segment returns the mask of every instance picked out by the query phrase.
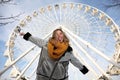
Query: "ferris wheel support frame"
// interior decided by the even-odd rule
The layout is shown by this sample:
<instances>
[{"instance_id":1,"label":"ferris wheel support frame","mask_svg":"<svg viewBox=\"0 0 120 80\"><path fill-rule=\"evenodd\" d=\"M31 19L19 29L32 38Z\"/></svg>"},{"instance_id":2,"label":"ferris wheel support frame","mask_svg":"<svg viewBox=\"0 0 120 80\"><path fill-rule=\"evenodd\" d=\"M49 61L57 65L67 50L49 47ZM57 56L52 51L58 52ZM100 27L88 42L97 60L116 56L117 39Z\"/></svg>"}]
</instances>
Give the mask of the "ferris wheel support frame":
<instances>
[{"instance_id":1,"label":"ferris wheel support frame","mask_svg":"<svg viewBox=\"0 0 120 80\"><path fill-rule=\"evenodd\" d=\"M103 53L97 49L88 42L79 37L73 33L69 31L69 30L64 27L62 27L63 29L71 35L78 39L79 40L87 46L98 54L109 62L119 68L120 68L120 64L119 66L113 59L111 59L108 57Z\"/></svg>"},{"instance_id":2,"label":"ferris wheel support frame","mask_svg":"<svg viewBox=\"0 0 120 80\"><path fill-rule=\"evenodd\" d=\"M68 32L66 33L70 34L70 37L72 37L72 36L76 38L84 44L93 51L98 54L103 58L117 67L120 68L120 65L115 62L116 61L110 58L105 55L104 54L104 53L100 51L91 44L88 42L84 40L80 37L76 35L67 29L66 27L67 30L66 31L68 30ZM119 41L120 40L119 36L120 38L120 29L117 28L119 28L116 24L108 15L106 16L100 16L102 15L100 14L99 14L98 10L95 14L97 13L97 16L102 18L103 17L105 18L100 20L102 20L106 22L106 26L109 25L110 25L110 29L112 25L113 26L117 26L113 28L115 28L116 29L112 31L110 31L114 33L117 38L116 42L117 41ZM25 54L24 55L24 56L22 56L24 54L21 55L19 55L23 57L20 58L21 57L16 58L18 59L12 60L14 58L10 56L10 52L7 57L10 59L10 64L6 67L4 67L6 68L1 71L3 72L0 72L0 78L2 74L11 67L16 68L15 65L16 61L17 62L24 57L26 54L30 53L29 52ZM46 18L44 19L49 19L50 20L49 23L52 22L53 23L60 22L55 25L56 26L58 26L58 24L61 25L59 23L61 23L61 16L62 12L61 11L61 6L60 9L60 18L59 20L57 14L54 10L55 18L56 19L53 18L52 20L50 16L53 16L51 14L49 15L45 15L45 14L41 16L43 16ZM91 6L84 4L81 5L85 5L85 13L88 12L91 8ZM92 58L87 52L86 51L83 47L78 44L78 48L80 46L82 51L86 53L87 54L88 54L88 56ZM70 18L66 18L67 17L69 16L65 16L68 14L66 13L63 15L65 18L65 24L67 24L66 21L67 23L67 19L69 19L70 22ZM105 14L103 11L99 10L102 14L103 12L103 15ZM18 73L18 74L22 74L24 70L22 70L22 73ZM72 6L70 4L71 7L74 7L74 3ZM92 72L92 68L89 67L89 68ZM72 14L73 14L75 14L73 10ZM71 21L72 23L73 19L72 17ZM10 47L8 44L8 49ZM93 7L94 8L97 10L97 8ZM43 12L41 14L45 12L43 10ZM86 63L88 66L90 65ZM103 69L102 72L104 73ZM70 17L71 15L71 14L69 15ZM108 21L105 20L108 19ZM56 21L57 22L54 21L55 19ZM98 68L99 70L99 65ZM52 7L54 7L53 5ZM70 8L72 9L74 8ZM109 20L110 18L110 22ZM29 21L28 19L27 21ZM23 27L22 25L21 27ZM55 8L54 9L55 11ZM118 34L115 34L116 33ZM93 71L94 73L94 70Z\"/></svg>"},{"instance_id":3,"label":"ferris wheel support frame","mask_svg":"<svg viewBox=\"0 0 120 80\"><path fill-rule=\"evenodd\" d=\"M92 71L96 78L97 76L98 78L98 74L94 71L96 70L92 70L94 69L88 64L87 63L82 57L81 55L77 55L76 51L77 52L79 52L75 49L74 48L73 55L74 53L76 58L77 56L78 60L82 60L83 62L88 68L89 69Z\"/></svg>"},{"instance_id":4,"label":"ferris wheel support frame","mask_svg":"<svg viewBox=\"0 0 120 80\"><path fill-rule=\"evenodd\" d=\"M33 72L31 74L28 78L30 79L35 73L37 68L34 68Z\"/></svg>"},{"instance_id":5,"label":"ferris wheel support frame","mask_svg":"<svg viewBox=\"0 0 120 80\"><path fill-rule=\"evenodd\" d=\"M106 74L102 68L94 61L96 60L93 60L91 56L86 52L87 51L83 49L82 46L79 45L71 36L71 35L66 32L67 35L75 44L84 54L85 52L85 54L93 63L100 71L101 73L105 75L105 76L111 80L110 76Z\"/></svg>"},{"instance_id":6,"label":"ferris wheel support frame","mask_svg":"<svg viewBox=\"0 0 120 80\"><path fill-rule=\"evenodd\" d=\"M79 55L79 56L76 54L78 53L74 53L77 52L74 48L74 52L73 52L76 56L77 55L76 57L80 57L78 59L80 58L83 62L84 60L84 64L88 66L88 67L93 73L96 77L99 77L96 72L92 69L92 67L88 65L86 61ZM36 71L36 67L31 74L28 78L31 78Z\"/></svg>"},{"instance_id":7,"label":"ferris wheel support frame","mask_svg":"<svg viewBox=\"0 0 120 80\"><path fill-rule=\"evenodd\" d=\"M38 51L38 52L35 56L28 64L22 71L18 77L17 76L17 80L18 80L22 77L25 72L32 64L40 54L40 51L42 50Z\"/></svg>"},{"instance_id":8,"label":"ferris wheel support frame","mask_svg":"<svg viewBox=\"0 0 120 80\"><path fill-rule=\"evenodd\" d=\"M11 67L17 62L30 52L32 50L37 46L33 46L21 55L19 56L21 57L19 57L13 61L10 65L6 67L0 72L0 76Z\"/></svg>"},{"instance_id":9,"label":"ferris wheel support frame","mask_svg":"<svg viewBox=\"0 0 120 80\"><path fill-rule=\"evenodd\" d=\"M6 67L0 72L0 76L10 68L17 62L30 52L32 50L37 46L35 45L33 46L21 55L19 56L21 57L19 57L13 61L10 65ZM45 39L52 34L53 31L50 32L50 33L46 35L43 39Z\"/></svg>"}]
</instances>

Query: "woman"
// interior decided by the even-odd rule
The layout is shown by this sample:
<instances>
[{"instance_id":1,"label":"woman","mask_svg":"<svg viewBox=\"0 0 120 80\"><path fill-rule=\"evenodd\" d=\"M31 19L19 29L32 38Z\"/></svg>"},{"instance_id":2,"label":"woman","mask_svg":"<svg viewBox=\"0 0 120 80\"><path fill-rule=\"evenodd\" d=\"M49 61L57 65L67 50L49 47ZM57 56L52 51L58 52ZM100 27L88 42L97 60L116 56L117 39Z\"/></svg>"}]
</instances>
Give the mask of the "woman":
<instances>
[{"instance_id":1,"label":"woman","mask_svg":"<svg viewBox=\"0 0 120 80\"><path fill-rule=\"evenodd\" d=\"M20 33L23 37L26 40L30 41L38 46L42 48L40 56L38 65L36 73L37 75L36 79L39 80L68 80L68 66L70 61L74 66L75 66L84 74L85 74L89 71L88 70L79 60L75 58L73 54L72 49L69 44L69 40L65 34L61 29L57 29L53 31L53 35L52 36L49 40L50 41L46 42L44 40L37 38L33 37L28 31L26 34L22 33Z\"/></svg>"}]
</instances>

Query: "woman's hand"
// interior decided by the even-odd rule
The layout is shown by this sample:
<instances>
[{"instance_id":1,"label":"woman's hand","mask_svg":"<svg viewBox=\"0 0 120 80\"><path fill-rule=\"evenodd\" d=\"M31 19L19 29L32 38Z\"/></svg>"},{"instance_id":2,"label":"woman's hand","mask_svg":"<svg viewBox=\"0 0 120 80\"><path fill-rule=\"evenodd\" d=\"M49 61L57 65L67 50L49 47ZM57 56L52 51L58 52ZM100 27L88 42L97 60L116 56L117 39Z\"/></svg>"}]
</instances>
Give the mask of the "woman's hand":
<instances>
[{"instance_id":1,"label":"woman's hand","mask_svg":"<svg viewBox=\"0 0 120 80\"><path fill-rule=\"evenodd\" d=\"M20 32L19 35L24 37L23 38L23 39L28 40L30 36L32 36L29 32L25 33L24 32Z\"/></svg>"},{"instance_id":2,"label":"woman's hand","mask_svg":"<svg viewBox=\"0 0 120 80\"><path fill-rule=\"evenodd\" d=\"M24 36L26 34L23 32L18 33L21 35L19 36Z\"/></svg>"}]
</instances>

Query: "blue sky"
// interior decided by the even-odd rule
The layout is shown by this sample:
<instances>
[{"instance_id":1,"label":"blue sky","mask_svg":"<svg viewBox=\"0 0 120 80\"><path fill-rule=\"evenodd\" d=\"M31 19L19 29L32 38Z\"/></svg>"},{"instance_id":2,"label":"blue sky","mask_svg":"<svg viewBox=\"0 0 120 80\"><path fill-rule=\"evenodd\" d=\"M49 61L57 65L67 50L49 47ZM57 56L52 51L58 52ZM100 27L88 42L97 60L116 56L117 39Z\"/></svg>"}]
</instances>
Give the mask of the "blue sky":
<instances>
[{"instance_id":1,"label":"blue sky","mask_svg":"<svg viewBox=\"0 0 120 80\"><path fill-rule=\"evenodd\" d=\"M120 14L119 16L120 10L120 6L109 7L108 9L107 5L110 5L114 3L113 0L102 0L104 1L96 0L33 0L35 1L27 0L16 0L12 2L18 4L16 5L12 5L8 4L0 5L0 15L3 16L8 17L6 16L11 16L11 14L18 15L16 14L22 13L22 15L17 19L21 19L20 20L24 18L25 15L30 14L35 10L38 10L41 6L45 6L51 4L57 3L68 2L75 2L86 4L97 8L103 11L107 14L120 26ZM14 23L3 26L0 26L0 70L2 70L5 62L6 62L6 57L3 56L3 54L6 48L5 44L9 37L9 35L11 32L15 27L18 23L20 21L15 21ZM2 22L1 19L0 21Z\"/></svg>"}]
</instances>

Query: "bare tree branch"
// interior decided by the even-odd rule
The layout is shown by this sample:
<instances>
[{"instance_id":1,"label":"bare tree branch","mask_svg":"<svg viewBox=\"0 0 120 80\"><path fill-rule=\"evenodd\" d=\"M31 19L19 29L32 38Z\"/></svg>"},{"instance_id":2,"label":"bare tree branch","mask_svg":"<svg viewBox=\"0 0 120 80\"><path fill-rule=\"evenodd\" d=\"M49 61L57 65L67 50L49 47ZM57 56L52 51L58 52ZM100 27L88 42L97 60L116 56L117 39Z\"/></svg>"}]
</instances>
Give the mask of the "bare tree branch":
<instances>
[{"instance_id":1,"label":"bare tree branch","mask_svg":"<svg viewBox=\"0 0 120 80\"><path fill-rule=\"evenodd\" d=\"M106 7L110 8L111 7L120 6L120 3L115 3L117 4L106 5Z\"/></svg>"},{"instance_id":2,"label":"bare tree branch","mask_svg":"<svg viewBox=\"0 0 120 80\"><path fill-rule=\"evenodd\" d=\"M11 0L1 0L0 3L7 3L13 1Z\"/></svg>"},{"instance_id":3,"label":"bare tree branch","mask_svg":"<svg viewBox=\"0 0 120 80\"><path fill-rule=\"evenodd\" d=\"M0 16L0 20L7 19L14 19L20 16L21 15L23 14L21 13L19 13L19 14L15 16L5 17L1 16L3 17Z\"/></svg>"},{"instance_id":4,"label":"bare tree branch","mask_svg":"<svg viewBox=\"0 0 120 80\"><path fill-rule=\"evenodd\" d=\"M12 14L10 14L12 15L8 17L0 15L0 26L4 26L8 24L12 23L16 21L19 21L19 17L25 12L21 13L20 13L16 15ZM14 0L0 0L0 4L3 5L8 5L9 4L16 5L18 4L14 3Z\"/></svg>"},{"instance_id":5,"label":"bare tree branch","mask_svg":"<svg viewBox=\"0 0 120 80\"><path fill-rule=\"evenodd\" d=\"M8 24L12 23L16 21L20 21L19 20L18 18L24 13L20 13L17 15L13 16L11 15L10 17L6 17L0 16L0 26L4 26Z\"/></svg>"},{"instance_id":6,"label":"bare tree branch","mask_svg":"<svg viewBox=\"0 0 120 80\"><path fill-rule=\"evenodd\" d=\"M120 6L120 0L112 0L112 4L106 5L105 3L105 7L109 8L117 6Z\"/></svg>"},{"instance_id":7,"label":"bare tree branch","mask_svg":"<svg viewBox=\"0 0 120 80\"><path fill-rule=\"evenodd\" d=\"M11 2L13 0L1 0L0 3L0 4L5 3Z\"/></svg>"},{"instance_id":8,"label":"bare tree branch","mask_svg":"<svg viewBox=\"0 0 120 80\"><path fill-rule=\"evenodd\" d=\"M7 25L8 24L15 22L13 21L9 22L11 21L7 22L2 22L4 23L0 22L0 27L3 26Z\"/></svg>"},{"instance_id":9,"label":"bare tree branch","mask_svg":"<svg viewBox=\"0 0 120 80\"><path fill-rule=\"evenodd\" d=\"M12 2L14 0L0 0L0 4L3 4L1 5L6 4L17 5L16 3Z\"/></svg>"}]
</instances>

